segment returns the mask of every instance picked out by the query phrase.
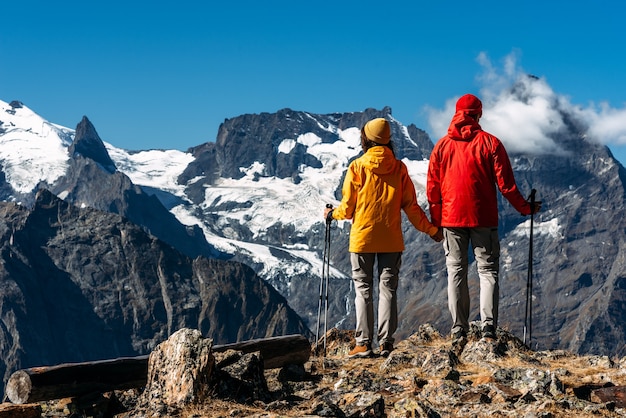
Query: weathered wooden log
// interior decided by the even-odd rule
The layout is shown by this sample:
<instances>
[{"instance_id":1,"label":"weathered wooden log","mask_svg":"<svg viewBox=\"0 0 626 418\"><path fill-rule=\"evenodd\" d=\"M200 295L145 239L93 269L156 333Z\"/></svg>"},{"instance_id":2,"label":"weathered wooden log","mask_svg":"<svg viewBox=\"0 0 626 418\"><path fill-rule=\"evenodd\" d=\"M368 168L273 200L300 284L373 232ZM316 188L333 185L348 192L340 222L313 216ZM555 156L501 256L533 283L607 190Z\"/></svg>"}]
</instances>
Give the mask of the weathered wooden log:
<instances>
[{"instance_id":1,"label":"weathered wooden log","mask_svg":"<svg viewBox=\"0 0 626 418\"><path fill-rule=\"evenodd\" d=\"M251 340L222 345L217 345L213 347L213 352L223 352L230 349L248 353L259 351L264 361L264 369L270 369L279 368L289 364L303 364L307 362L311 354L311 344L303 335L289 335Z\"/></svg>"},{"instance_id":2,"label":"weathered wooden log","mask_svg":"<svg viewBox=\"0 0 626 418\"><path fill-rule=\"evenodd\" d=\"M149 355L78 363L69 363L52 366L33 367L16 371L10 376L5 389L5 396L14 404L30 403L62 398L80 396L91 393L144 387L147 380ZM217 352L235 350L247 353L259 351L264 359L265 369L279 368L289 364L303 364L309 359L311 351L310 342L302 335L283 336L250 340L236 343L212 346L212 351Z\"/></svg>"},{"instance_id":3,"label":"weathered wooden log","mask_svg":"<svg viewBox=\"0 0 626 418\"><path fill-rule=\"evenodd\" d=\"M10 377L6 384L5 395L13 404L22 404L74 396L79 396L89 393L129 389L144 386L147 378L148 355L131 357L80 363L69 363L51 366L35 367L16 371Z\"/></svg>"}]
</instances>

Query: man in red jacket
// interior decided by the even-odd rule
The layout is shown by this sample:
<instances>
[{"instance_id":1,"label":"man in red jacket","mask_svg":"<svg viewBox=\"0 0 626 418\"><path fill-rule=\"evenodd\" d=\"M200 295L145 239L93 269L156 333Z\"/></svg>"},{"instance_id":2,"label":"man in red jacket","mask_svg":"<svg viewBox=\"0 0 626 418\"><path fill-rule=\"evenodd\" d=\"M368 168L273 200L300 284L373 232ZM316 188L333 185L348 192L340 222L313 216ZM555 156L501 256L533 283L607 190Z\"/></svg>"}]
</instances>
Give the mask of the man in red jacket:
<instances>
[{"instance_id":1,"label":"man in red jacket","mask_svg":"<svg viewBox=\"0 0 626 418\"><path fill-rule=\"evenodd\" d=\"M498 232L498 211L496 186L507 200L523 215L531 215L531 205L521 194L516 185L511 165L506 150L498 138L482 130L478 122L482 114L482 102L475 96L467 93L456 102L456 110L446 135L437 142L431 154L427 178L427 194L432 222L436 226L444 228L444 248L448 277L448 304L452 319L452 336L455 341L465 338L469 329L469 315L470 305L468 283L468 250L471 243L477 266L480 283L480 313L483 337L493 339L497 328L499 295L498 275L500 250ZM540 208L540 203L536 202L534 208L535 214Z\"/></svg>"}]
</instances>

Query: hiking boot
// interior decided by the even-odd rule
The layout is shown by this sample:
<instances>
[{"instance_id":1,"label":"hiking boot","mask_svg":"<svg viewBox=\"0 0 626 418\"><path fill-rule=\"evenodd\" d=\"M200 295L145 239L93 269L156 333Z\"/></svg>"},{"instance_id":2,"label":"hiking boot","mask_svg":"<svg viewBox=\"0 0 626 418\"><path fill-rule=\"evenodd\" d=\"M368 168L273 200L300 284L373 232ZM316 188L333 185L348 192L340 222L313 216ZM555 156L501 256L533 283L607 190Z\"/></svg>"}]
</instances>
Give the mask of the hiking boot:
<instances>
[{"instance_id":1,"label":"hiking boot","mask_svg":"<svg viewBox=\"0 0 626 418\"><path fill-rule=\"evenodd\" d=\"M393 350L394 350L393 344L389 342L386 342L382 344L379 349L379 355L383 357L388 357Z\"/></svg>"},{"instance_id":2,"label":"hiking boot","mask_svg":"<svg viewBox=\"0 0 626 418\"><path fill-rule=\"evenodd\" d=\"M460 330L453 333L451 337L452 337L452 350L457 357L460 356L465 347L468 342L467 335L465 330Z\"/></svg>"},{"instance_id":3,"label":"hiking boot","mask_svg":"<svg viewBox=\"0 0 626 418\"><path fill-rule=\"evenodd\" d=\"M482 338L487 339L496 339L496 331L494 326L492 325L487 325L483 327L482 332Z\"/></svg>"},{"instance_id":4,"label":"hiking boot","mask_svg":"<svg viewBox=\"0 0 626 418\"><path fill-rule=\"evenodd\" d=\"M371 355L372 353L371 347L368 345L356 345L348 354L349 359L350 358L361 357L367 357Z\"/></svg>"},{"instance_id":5,"label":"hiking boot","mask_svg":"<svg viewBox=\"0 0 626 418\"><path fill-rule=\"evenodd\" d=\"M455 332L451 334L451 336L453 343L456 342L463 340L467 338L467 335L465 330L459 330Z\"/></svg>"}]
</instances>

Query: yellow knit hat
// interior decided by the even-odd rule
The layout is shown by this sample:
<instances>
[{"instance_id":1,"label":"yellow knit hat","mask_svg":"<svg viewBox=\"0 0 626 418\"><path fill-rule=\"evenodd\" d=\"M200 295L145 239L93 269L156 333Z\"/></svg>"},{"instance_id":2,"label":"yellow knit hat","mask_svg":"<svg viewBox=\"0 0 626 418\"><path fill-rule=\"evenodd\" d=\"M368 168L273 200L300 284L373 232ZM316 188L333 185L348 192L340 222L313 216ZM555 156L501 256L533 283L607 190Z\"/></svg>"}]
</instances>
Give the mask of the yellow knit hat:
<instances>
[{"instance_id":1,"label":"yellow knit hat","mask_svg":"<svg viewBox=\"0 0 626 418\"><path fill-rule=\"evenodd\" d=\"M391 137L390 124L386 119L382 118L378 118L368 121L363 128L363 132L368 139L379 144L389 144Z\"/></svg>"}]
</instances>

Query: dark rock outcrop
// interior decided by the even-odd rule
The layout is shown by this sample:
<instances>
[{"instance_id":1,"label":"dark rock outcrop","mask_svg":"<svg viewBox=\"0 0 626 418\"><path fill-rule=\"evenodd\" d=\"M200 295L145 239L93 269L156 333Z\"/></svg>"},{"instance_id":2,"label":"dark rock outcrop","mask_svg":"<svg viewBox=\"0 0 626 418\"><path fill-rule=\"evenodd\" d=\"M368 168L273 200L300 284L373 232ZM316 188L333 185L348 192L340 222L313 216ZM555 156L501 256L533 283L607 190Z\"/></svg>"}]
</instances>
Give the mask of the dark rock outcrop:
<instances>
[{"instance_id":1,"label":"dark rock outcrop","mask_svg":"<svg viewBox=\"0 0 626 418\"><path fill-rule=\"evenodd\" d=\"M88 158L101 165L103 169L112 174L116 169L115 164L109 155L103 143L97 133L92 123L84 116L80 123L77 125L76 130L75 138L68 151L70 156L74 156L78 154L86 158Z\"/></svg>"},{"instance_id":2,"label":"dark rock outcrop","mask_svg":"<svg viewBox=\"0 0 626 418\"><path fill-rule=\"evenodd\" d=\"M86 361L146 354L181 327L192 327L219 344L270 336L292 334L310 335L306 326L280 295L248 267L238 263L200 257L191 259L117 215L71 205L42 189L38 194L32 210L12 203L0 203L0 310L2 319L0 330L0 374L6 379L15 370L34 366Z\"/></svg>"}]
</instances>

